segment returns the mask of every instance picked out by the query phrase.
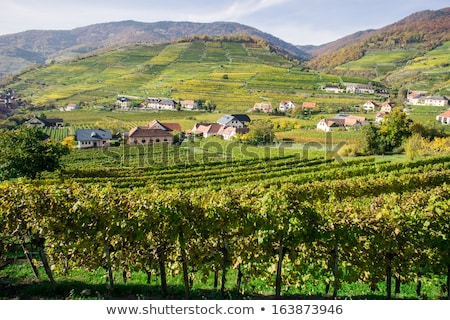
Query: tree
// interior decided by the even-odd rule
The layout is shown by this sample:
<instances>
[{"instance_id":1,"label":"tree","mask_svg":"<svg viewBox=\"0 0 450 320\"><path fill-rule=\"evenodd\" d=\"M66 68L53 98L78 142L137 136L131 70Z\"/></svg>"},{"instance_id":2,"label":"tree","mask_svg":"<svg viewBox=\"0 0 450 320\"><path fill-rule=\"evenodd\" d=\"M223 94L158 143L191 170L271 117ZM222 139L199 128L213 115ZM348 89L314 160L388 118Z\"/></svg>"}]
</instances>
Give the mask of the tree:
<instances>
[{"instance_id":1,"label":"tree","mask_svg":"<svg viewBox=\"0 0 450 320\"><path fill-rule=\"evenodd\" d=\"M395 108L393 112L386 116L379 128L373 125L364 127L364 151L368 154L382 154L393 151L395 148L400 147L403 143L412 133L411 126L411 121L403 111L399 108Z\"/></svg>"},{"instance_id":2,"label":"tree","mask_svg":"<svg viewBox=\"0 0 450 320\"><path fill-rule=\"evenodd\" d=\"M259 143L269 143L273 141L274 137L274 126L272 122L267 120L257 120L252 122L248 127L249 129L249 133L245 134L243 140L258 144Z\"/></svg>"},{"instance_id":3,"label":"tree","mask_svg":"<svg viewBox=\"0 0 450 320\"><path fill-rule=\"evenodd\" d=\"M382 138L382 142L384 142L386 151L391 151L395 148L401 146L405 139L411 135L411 127L410 129L411 122L405 113L399 108L395 108L392 113L386 116L386 119L382 123L379 129L379 133Z\"/></svg>"},{"instance_id":4,"label":"tree","mask_svg":"<svg viewBox=\"0 0 450 320\"><path fill-rule=\"evenodd\" d=\"M60 168L60 160L62 156L67 154L71 151L67 146L47 140L44 132L38 129L24 128L8 131L4 130L0 131L0 179L4 180L12 178L25 177L31 179L35 179L41 172L48 171L53 171Z\"/></svg>"},{"instance_id":5,"label":"tree","mask_svg":"<svg viewBox=\"0 0 450 320\"><path fill-rule=\"evenodd\" d=\"M421 155L423 149L425 144L426 144L426 140L419 134L418 133L414 133L411 137L406 140L404 145L405 151L407 155L410 160L414 160L417 156Z\"/></svg>"},{"instance_id":6,"label":"tree","mask_svg":"<svg viewBox=\"0 0 450 320\"><path fill-rule=\"evenodd\" d=\"M210 112L214 111L216 108L216 104L210 100L207 100L204 104L205 109L209 111Z\"/></svg>"}]
</instances>

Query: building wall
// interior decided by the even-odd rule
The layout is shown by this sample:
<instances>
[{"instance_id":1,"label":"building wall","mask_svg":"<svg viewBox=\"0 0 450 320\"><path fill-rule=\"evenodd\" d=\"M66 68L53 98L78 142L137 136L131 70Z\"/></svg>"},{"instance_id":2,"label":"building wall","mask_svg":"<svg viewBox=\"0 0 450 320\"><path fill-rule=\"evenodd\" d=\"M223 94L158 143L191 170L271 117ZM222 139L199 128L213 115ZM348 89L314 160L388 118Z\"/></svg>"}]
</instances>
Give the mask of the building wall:
<instances>
[{"instance_id":1,"label":"building wall","mask_svg":"<svg viewBox=\"0 0 450 320\"><path fill-rule=\"evenodd\" d=\"M166 137L129 137L128 142L129 145L140 145L158 143L163 143L165 142L171 144L173 143L173 137L169 137L165 136Z\"/></svg>"},{"instance_id":2,"label":"building wall","mask_svg":"<svg viewBox=\"0 0 450 320\"><path fill-rule=\"evenodd\" d=\"M78 149L93 148L99 148L106 147L110 147L110 140L103 140L99 141L78 141Z\"/></svg>"}]
</instances>

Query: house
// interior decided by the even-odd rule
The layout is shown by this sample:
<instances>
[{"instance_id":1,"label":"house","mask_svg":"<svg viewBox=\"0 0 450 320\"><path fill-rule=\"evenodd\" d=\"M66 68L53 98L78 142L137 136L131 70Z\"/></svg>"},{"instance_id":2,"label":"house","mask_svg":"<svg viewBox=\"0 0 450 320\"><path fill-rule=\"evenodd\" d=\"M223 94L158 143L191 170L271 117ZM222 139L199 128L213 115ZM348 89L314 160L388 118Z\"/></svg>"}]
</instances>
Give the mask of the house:
<instances>
[{"instance_id":1,"label":"house","mask_svg":"<svg viewBox=\"0 0 450 320\"><path fill-rule=\"evenodd\" d=\"M205 138L212 136L222 136L223 131L225 127L224 125L217 123L196 123L193 128L191 132L196 135L200 135L204 137Z\"/></svg>"},{"instance_id":2,"label":"house","mask_svg":"<svg viewBox=\"0 0 450 320\"><path fill-rule=\"evenodd\" d=\"M25 123L28 127L43 128L60 128L64 127L64 124L63 119L57 118L45 118L33 117L25 122Z\"/></svg>"},{"instance_id":3,"label":"house","mask_svg":"<svg viewBox=\"0 0 450 320\"><path fill-rule=\"evenodd\" d=\"M346 91L347 93L360 94L374 94L375 92L373 86L364 84L354 83L346 83Z\"/></svg>"},{"instance_id":4,"label":"house","mask_svg":"<svg viewBox=\"0 0 450 320\"><path fill-rule=\"evenodd\" d=\"M334 118L328 119L321 119L317 125L317 129L327 132L329 132L339 128L347 130L351 127L355 129L355 130L359 129L363 125L369 124L366 118L357 116L342 114L337 114Z\"/></svg>"},{"instance_id":5,"label":"house","mask_svg":"<svg viewBox=\"0 0 450 320\"><path fill-rule=\"evenodd\" d=\"M134 128L129 132L128 137L128 144L132 145L147 144L157 143L164 142L172 144L174 140L174 137L170 131L163 130L159 129L152 129L148 127L144 126L144 127L139 126Z\"/></svg>"},{"instance_id":6,"label":"house","mask_svg":"<svg viewBox=\"0 0 450 320\"><path fill-rule=\"evenodd\" d=\"M182 101L181 102L181 108L183 109L190 110L194 110L198 108L197 103L193 100L184 100Z\"/></svg>"},{"instance_id":7,"label":"house","mask_svg":"<svg viewBox=\"0 0 450 320\"><path fill-rule=\"evenodd\" d=\"M225 140L229 140L233 137L238 134L245 134L249 132L249 129L245 127L228 127L222 124L216 123L196 123L190 133L203 136L205 138L212 136L221 136Z\"/></svg>"},{"instance_id":8,"label":"house","mask_svg":"<svg viewBox=\"0 0 450 320\"><path fill-rule=\"evenodd\" d=\"M121 96L120 95L116 101L115 105L118 107L125 109L129 108L131 105L131 100L129 98Z\"/></svg>"},{"instance_id":9,"label":"house","mask_svg":"<svg viewBox=\"0 0 450 320\"><path fill-rule=\"evenodd\" d=\"M381 109L380 111L383 112L387 113L391 113L394 107L393 104L388 101L387 101L380 105Z\"/></svg>"},{"instance_id":10,"label":"house","mask_svg":"<svg viewBox=\"0 0 450 320\"><path fill-rule=\"evenodd\" d=\"M222 131L222 136L224 139L225 140L230 140L230 139L238 134L245 134L249 132L249 129L245 127L243 128L229 127L225 127Z\"/></svg>"},{"instance_id":11,"label":"house","mask_svg":"<svg viewBox=\"0 0 450 320\"><path fill-rule=\"evenodd\" d=\"M280 102L279 109L280 112L285 112L289 110L295 109L296 105L294 102L290 101L287 101L285 100Z\"/></svg>"},{"instance_id":12,"label":"house","mask_svg":"<svg viewBox=\"0 0 450 320\"><path fill-rule=\"evenodd\" d=\"M375 118L375 123L377 124L381 124L384 119L389 113L390 112L381 112L377 113L377 114Z\"/></svg>"},{"instance_id":13,"label":"house","mask_svg":"<svg viewBox=\"0 0 450 320\"><path fill-rule=\"evenodd\" d=\"M148 97L144 108L154 110L176 110L177 106L177 102L171 99L165 98L154 98Z\"/></svg>"},{"instance_id":14,"label":"house","mask_svg":"<svg viewBox=\"0 0 450 320\"><path fill-rule=\"evenodd\" d=\"M317 129L321 130L325 132L329 132L335 129L340 128L344 128L345 126L345 120L343 119L321 119L317 125Z\"/></svg>"},{"instance_id":15,"label":"house","mask_svg":"<svg viewBox=\"0 0 450 320\"><path fill-rule=\"evenodd\" d=\"M423 93L421 92L412 92L407 95L407 99L406 103L409 104L414 105L418 105L421 97L423 97Z\"/></svg>"},{"instance_id":16,"label":"house","mask_svg":"<svg viewBox=\"0 0 450 320\"><path fill-rule=\"evenodd\" d=\"M446 97L442 96L433 95L429 96L425 96L423 92L414 92L407 95L407 99L406 103L412 105L416 105L421 106L419 105L428 106L447 106L449 102L449 101Z\"/></svg>"},{"instance_id":17,"label":"house","mask_svg":"<svg viewBox=\"0 0 450 320\"><path fill-rule=\"evenodd\" d=\"M450 123L450 110L448 110L443 113L438 115L435 119L443 124L449 125Z\"/></svg>"},{"instance_id":18,"label":"house","mask_svg":"<svg viewBox=\"0 0 450 320\"><path fill-rule=\"evenodd\" d=\"M110 147L110 141L112 137L110 130L106 129L87 129L83 130L76 130L76 141L78 141L78 149L91 148L95 148Z\"/></svg>"},{"instance_id":19,"label":"house","mask_svg":"<svg viewBox=\"0 0 450 320\"><path fill-rule=\"evenodd\" d=\"M260 103L255 103L252 109L252 111L258 111L266 113L272 113L273 111L273 110L272 106L270 102L262 102Z\"/></svg>"},{"instance_id":20,"label":"house","mask_svg":"<svg viewBox=\"0 0 450 320\"><path fill-rule=\"evenodd\" d=\"M177 123L162 123L157 120L154 120L146 126L139 126L132 129L129 131L127 139L127 143L131 145L149 144L156 143L163 143L163 142L171 144L174 143L174 138L173 131L182 132L181 125Z\"/></svg>"},{"instance_id":21,"label":"house","mask_svg":"<svg viewBox=\"0 0 450 320\"><path fill-rule=\"evenodd\" d=\"M217 123L225 126L226 127L244 128L246 123L248 123L251 121L249 117L247 115L243 114L235 114L233 115L225 115L218 119Z\"/></svg>"},{"instance_id":22,"label":"house","mask_svg":"<svg viewBox=\"0 0 450 320\"><path fill-rule=\"evenodd\" d=\"M339 93L343 92L343 89L341 89L337 86L331 85L326 85L323 90L329 93Z\"/></svg>"},{"instance_id":23,"label":"house","mask_svg":"<svg viewBox=\"0 0 450 320\"><path fill-rule=\"evenodd\" d=\"M376 107L378 107L378 104L374 103L374 102L369 100L365 104L364 102L363 109L366 111L375 111Z\"/></svg>"},{"instance_id":24,"label":"house","mask_svg":"<svg viewBox=\"0 0 450 320\"><path fill-rule=\"evenodd\" d=\"M317 108L317 104L314 102L303 102L302 105L302 109L315 109Z\"/></svg>"},{"instance_id":25,"label":"house","mask_svg":"<svg viewBox=\"0 0 450 320\"><path fill-rule=\"evenodd\" d=\"M427 96L425 97L420 97L419 100L419 104L422 104L426 106L447 106L448 104L448 100L446 97L440 96ZM423 104L422 102L423 100Z\"/></svg>"},{"instance_id":26,"label":"house","mask_svg":"<svg viewBox=\"0 0 450 320\"><path fill-rule=\"evenodd\" d=\"M67 105L64 110L67 111L71 111L80 109L80 106L76 104L72 103L71 103Z\"/></svg>"}]
</instances>

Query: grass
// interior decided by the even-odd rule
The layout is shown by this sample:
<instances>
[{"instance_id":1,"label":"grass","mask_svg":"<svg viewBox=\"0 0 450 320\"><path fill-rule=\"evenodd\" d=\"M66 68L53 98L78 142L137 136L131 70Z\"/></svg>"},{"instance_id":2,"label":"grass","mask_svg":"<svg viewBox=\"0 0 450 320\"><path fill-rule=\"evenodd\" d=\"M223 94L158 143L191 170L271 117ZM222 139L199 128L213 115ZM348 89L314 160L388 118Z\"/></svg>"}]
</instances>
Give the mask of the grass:
<instances>
[{"instance_id":1,"label":"grass","mask_svg":"<svg viewBox=\"0 0 450 320\"><path fill-rule=\"evenodd\" d=\"M41 279L35 279L28 264L19 260L18 263L9 265L0 270L0 299L95 299L163 299L158 275L153 274L148 285L146 273L136 271L131 273L131 277L124 283L122 273L118 271L114 272L115 285L113 290L109 289L107 276L103 269L92 270L76 269L71 269L67 275L55 274L56 290L52 290L51 286L45 275L43 268L39 267ZM236 270L232 269L227 272L226 293L225 298L220 293L220 274L218 287L214 288L214 278L212 274L205 278L200 274L195 274L191 294L191 299L274 299L274 286L269 285L267 281L253 280L249 277L245 277L239 294L235 286L237 274ZM416 292L417 282L401 284L401 293L393 295L393 299L441 299L444 295L441 287L445 279L437 277L421 277L422 287L421 295L417 296ZM330 299L331 290L327 295L325 281L317 281L309 280L298 287L294 284L283 284L282 295L284 299ZM338 295L338 299L385 299L385 285L384 281L377 284L377 289L373 292L367 284L357 282L353 283L342 282ZM184 299L184 289L181 275L169 275L168 280L169 299Z\"/></svg>"}]
</instances>

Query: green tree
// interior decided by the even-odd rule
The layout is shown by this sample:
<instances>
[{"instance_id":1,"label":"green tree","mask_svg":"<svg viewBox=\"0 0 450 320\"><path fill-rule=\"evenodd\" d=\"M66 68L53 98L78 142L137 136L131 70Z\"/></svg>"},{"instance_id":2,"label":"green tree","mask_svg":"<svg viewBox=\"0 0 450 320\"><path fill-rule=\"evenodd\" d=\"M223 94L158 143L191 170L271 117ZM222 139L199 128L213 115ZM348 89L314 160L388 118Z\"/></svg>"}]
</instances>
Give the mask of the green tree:
<instances>
[{"instance_id":1,"label":"green tree","mask_svg":"<svg viewBox=\"0 0 450 320\"><path fill-rule=\"evenodd\" d=\"M414 160L417 156L420 156L426 144L426 140L419 134L418 133L414 133L411 137L406 140L404 145L405 151L407 155L410 160Z\"/></svg>"},{"instance_id":2,"label":"green tree","mask_svg":"<svg viewBox=\"0 0 450 320\"><path fill-rule=\"evenodd\" d=\"M274 137L274 125L271 121L267 120L255 120L257 121L252 121L248 127L250 132L244 135L243 140L258 144L261 143L269 143L273 141Z\"/></svg>"},{"instance_id":3,"label":"green tree","mask_svg":"<svg viewBox=\"0 0 450 320\"><path fill-rule=\"evenodd\" d=\"M216 108L216 104L210 100L207 100L204 104L205 109L209 111L210 112L214 111Z\"/></svg>"},{"instance_id":4,"label":"green tree","mask_svg":"<svg viewBox=\"0 0 450 320\"><path fill-rule=\"evenodd\" d=\"M362 149L363 149L363 153L368 154L378 154L382 153L381 147L379 141L379 128L371 124L372 125L364 126L362 127L364 137L364 141Z\"/></svg>"},{"instance_id":5,"label":"green tree","mask_svg":"<svg viewBox=\"0 0 450 320\"><path fill-rule=\"evenodd\" d=\"M386 151L391 151L395 148L401 146L405 139L411 135L411 121L403 111L399 108L395 108L392 113L386 116L386 119L382 123L379 129L379 133L381 138L381 142L384 143Z\"/></svg>"},{"instance_id":6,"label":"green tree","mask_svg":"<svg viewBox=\"0 0 450 320\"><path fill-rule=\"evenodd\" d=\"M70 149L66 146L47 140L47 137L43 131L36 129L26 127L10 131L0 130L0 179L4 180L12 178L25 177L31 179L35 179L41 172L48 171L53 171L60 168L60 162L61 156L69 153Z\"/></svg>"},{"instance_id":7,"label":"green tree","mask_svg":"<svg viewBox=\"0 0 450 320\"><path fill-rule=\"evenodd\" d=\"M407 138L411 136L412 132L411 126L412 122L400 108L395 108L393 112L386 116L379 128L373 125L364 127L364 144L363 148L365 153L370 154L381 154L392 151L396 148L401 146Z\"/></svg>"}]
</instances>

